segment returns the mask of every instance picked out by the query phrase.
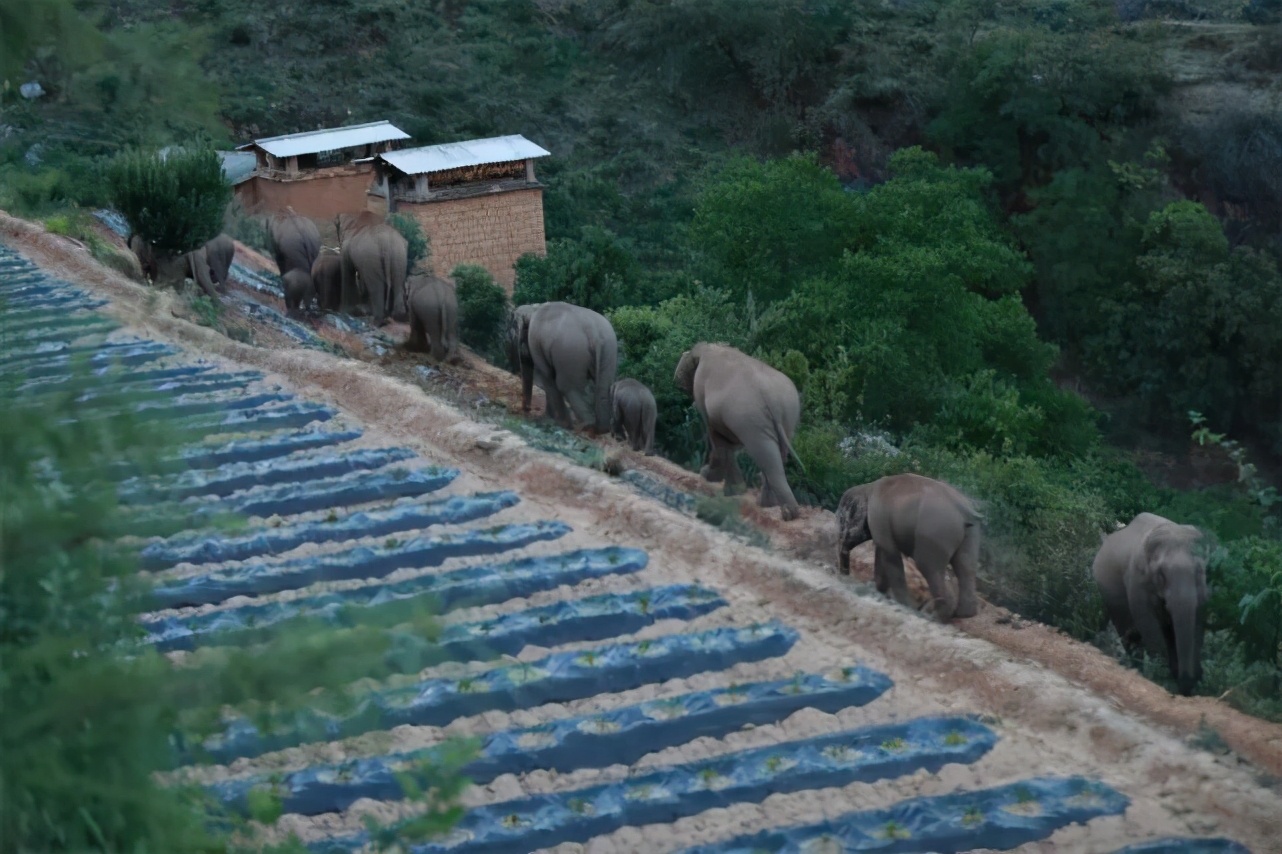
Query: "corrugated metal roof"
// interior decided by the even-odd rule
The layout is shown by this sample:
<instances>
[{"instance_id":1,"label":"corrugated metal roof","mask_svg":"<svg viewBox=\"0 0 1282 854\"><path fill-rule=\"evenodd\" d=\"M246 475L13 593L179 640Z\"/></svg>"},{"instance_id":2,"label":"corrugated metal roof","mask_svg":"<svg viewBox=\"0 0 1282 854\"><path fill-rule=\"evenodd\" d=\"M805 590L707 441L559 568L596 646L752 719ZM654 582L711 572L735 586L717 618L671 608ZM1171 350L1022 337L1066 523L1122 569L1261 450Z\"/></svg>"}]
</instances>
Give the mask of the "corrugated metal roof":
<instances>
[{"instance_id":1,"label":"corrugated metal roof","mask_svg":"<svg viewBox=\"0 0 1282 854\"><path fill-rule=\"evenodd\" d=\"M400 171L412 175L478 165L529 159L547 156L551 153L518 134L484 139L442 144L382 153L377 157Z\"/></svg>"},{"instance_id":2,"label":"corrugated metal roof","mask_svg":"<svg viewBox=\"0 0 1282 854\"><path fill-rule=\"evenodd\" d=\"M239 151L258 146L276 157L286 157L330 151L386 141L408 139L410 135L387 121L370 123L331 129L324 129L260 139L237 147Z\"/></svg>"}]
</instances>

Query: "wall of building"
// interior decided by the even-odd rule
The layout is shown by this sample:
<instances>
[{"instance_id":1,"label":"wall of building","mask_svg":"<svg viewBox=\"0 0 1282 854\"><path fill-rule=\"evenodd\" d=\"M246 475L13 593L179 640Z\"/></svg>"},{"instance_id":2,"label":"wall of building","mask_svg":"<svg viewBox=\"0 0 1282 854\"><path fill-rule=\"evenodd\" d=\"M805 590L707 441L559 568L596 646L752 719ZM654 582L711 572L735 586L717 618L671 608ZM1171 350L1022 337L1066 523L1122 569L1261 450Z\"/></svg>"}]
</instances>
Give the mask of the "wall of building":
<instances>
[{"instance_id":1,"label":"wall of building","mask_svg":"<svg viewBox=\"0 0 1282 854\"><path fill-rule=\"evenodd\" d=\"M510 295L514 285L514 264L521 255L531 252L544 255L546 248L541 189L533 188L424 203L396 202L396 212L416 219L430 239L433 268L438 275L448 275L456 265L463 263L479 264L487 269ZM383 199L371 195L369 209L376 210L375 200L386 208Z\"/></svg>"},{"instance_id":2,"label":"wall of building","mask_svg":"<svg viewBox=\"0 0 1282 854\"><path fill-rule=\"evenodd\" d=\"M250 213L267 213L282 212L291 206L297 214L317 219L331 219L339 213L355 213L366 209L366 194L371 182L371 169L368 165L357 168L348 166L341 169L323 171L290 180L277 180L255 175L235 187L236 196Z\"/></svg>"}]
</instances>

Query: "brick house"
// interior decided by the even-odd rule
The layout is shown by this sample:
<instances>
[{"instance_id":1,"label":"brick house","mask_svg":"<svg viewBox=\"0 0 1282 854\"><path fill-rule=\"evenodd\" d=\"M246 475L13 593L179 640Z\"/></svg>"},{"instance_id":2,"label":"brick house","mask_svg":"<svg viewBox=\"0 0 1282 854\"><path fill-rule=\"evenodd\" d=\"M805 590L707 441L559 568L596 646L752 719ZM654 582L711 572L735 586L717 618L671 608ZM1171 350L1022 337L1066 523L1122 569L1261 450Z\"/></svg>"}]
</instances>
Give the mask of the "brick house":
<instances>
[{"instance_id":1,"label":"brick house","mask_svg":"<svg viewBox=\"0 0 1282 854\"><path fill-rule=\"evenodd\" d=\"M513 290L515 261L525 253L545 254L546 248L542 202L542 185L535 179L534 160L550 153L519 134L380 153L372 158L374 183L368 189L367 210L397 213L415 218L431 241L432 264L437 274L448 275L460 262L483 265L510 294Z\"/></svg>"},{"instance_id":2,"label":"brick house","mask_svg":"<svg viewBox=\"0 0 1282 854\"><path fill-rule=\"evenodd\" d=\"M254 171L234 185L234 194L248 212L255 213L275 213L291 208L298 214L326 221L341 213L355 213L365 209L371 170L370 157L392 150L399 141L410 139L408 134L386 121L258 139L237 147L238 151L252 152L257 159Z\"/></svg>"}]
</instances>

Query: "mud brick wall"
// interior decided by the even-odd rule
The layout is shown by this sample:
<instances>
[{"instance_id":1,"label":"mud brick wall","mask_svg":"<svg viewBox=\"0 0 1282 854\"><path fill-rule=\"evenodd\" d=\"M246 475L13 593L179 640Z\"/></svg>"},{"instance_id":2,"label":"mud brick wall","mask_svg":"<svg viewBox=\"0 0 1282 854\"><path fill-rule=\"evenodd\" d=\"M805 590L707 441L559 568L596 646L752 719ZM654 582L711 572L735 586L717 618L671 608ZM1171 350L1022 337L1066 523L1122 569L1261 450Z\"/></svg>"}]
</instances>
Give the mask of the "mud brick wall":
<instances>
[{"instance_id":1,"label":"mud brick wall","mask_svg":"<svg viewBox=\"0 0 1282 854\"><path fill-rule=\"evenodd\" d=\"M366 209L366 195L371 183L370 167L354 170L349 167L336 174L319 174L291 180L276 180L255 176L236 186L236 196L250 214L282 212L291 206L298 214L316 219L331 219L340 213L355 213Z\"/></svg>"},{"instance_id":2,"label":"mud brick wall","mask_svg":"<svg viewBox=\"0 0 1282 854\"><path fill-rule=\"evenodd\" d=\"M514 264L521 255L531 252L543 255L546 250L541 188L533 188L464 198L424 203L396 202L397 213L414 217L430 238L433 268L437 275L448 275L457 264L470 263L484 266L508 293L512 293L515 277Z\"/></svg>"}]
</instances>

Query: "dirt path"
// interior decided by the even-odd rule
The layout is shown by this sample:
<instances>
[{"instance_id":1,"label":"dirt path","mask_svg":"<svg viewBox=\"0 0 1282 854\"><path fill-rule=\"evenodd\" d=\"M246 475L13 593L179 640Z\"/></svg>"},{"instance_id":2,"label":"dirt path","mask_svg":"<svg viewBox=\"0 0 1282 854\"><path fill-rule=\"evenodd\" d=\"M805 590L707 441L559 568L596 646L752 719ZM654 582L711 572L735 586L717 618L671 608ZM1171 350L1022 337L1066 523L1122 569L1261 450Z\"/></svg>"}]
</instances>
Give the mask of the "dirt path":
<instances>
[{"instance_id":1,"label":"dirt path","mask_svg":"<svg viewBox=\"0 0 1282 854\"><path fill-rule=\"evenodd\" d=\"M737 625L777 618L801 632L801 640L784 657L741 670L755 678L837 667L856 660L890 675L896 685L877 704L832 715L799 712L785 722L713 741L704 739L656 753L639 763L641 767L833 731L841 727L936 714L983 713L1000 738L993 750L977 762L880 782L774 796L761 804L739 804L661 826L623 828L584 844L560 845L556 852L670 850L672 844L710 842L733 833L827 818L854 808L873 808L909 797L1005 783L1034 774L1082 774L1102 780L1132 799L1125 814L1067 827L1018 851L1104 851L1159 836L1224 834L1260 852L1282 852L1282 796L1258 769L1282 775L1282 728L1247 718L1215 700L1175 698L1087 646L987 605L977 618L940 627L833 574L832 514L812 508L787 526L749 506L744 514L770 538L771 550L755 549L689 516L662 506L615 478L529 447L514 436L424 393L399 355L388 357L386 366L295 348L264 330L255 347L180 319L181 307L172 295L155 293L97 265L84 251L0 213L0 236L50 271L109 298L107 312L131 329L243 366L254 367L303 396L330 403L381 436L467 471L470 488L517 488L524 500L522 516L565 520L579 536L645 549L651 557L646 580L706 584L723 592ZM615 779L637 770L619 767L497 781L468 795L473 805ZM516 400L514 377L475 362L442 378L466 394L507 402ZM708 493L695 476L659 459L640 457L606 442L624 461L682 490ZM1254 765L1194 748L1183 740L1204 724ZM291 827L306 836L357 825L360 809L336 817L296 823ZM663 692L720 685L718 673L663 684ZM607 705L645 700L645 689L607 698ZM491 729L511 724L515 714L483 721ZM725 616L701 617L695 628L723 624ZM867 547L855 554L867 579ZM365 804L364 811L380 814L395 808Z\"/></svg>"}]
</instances>

